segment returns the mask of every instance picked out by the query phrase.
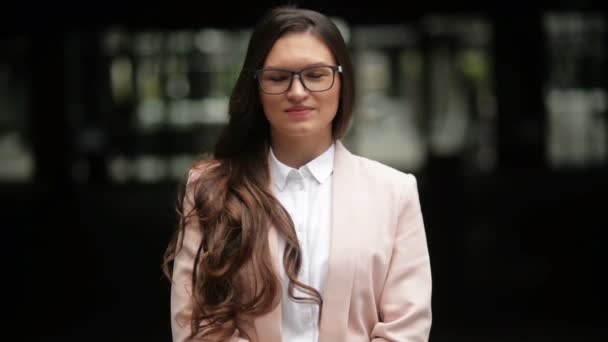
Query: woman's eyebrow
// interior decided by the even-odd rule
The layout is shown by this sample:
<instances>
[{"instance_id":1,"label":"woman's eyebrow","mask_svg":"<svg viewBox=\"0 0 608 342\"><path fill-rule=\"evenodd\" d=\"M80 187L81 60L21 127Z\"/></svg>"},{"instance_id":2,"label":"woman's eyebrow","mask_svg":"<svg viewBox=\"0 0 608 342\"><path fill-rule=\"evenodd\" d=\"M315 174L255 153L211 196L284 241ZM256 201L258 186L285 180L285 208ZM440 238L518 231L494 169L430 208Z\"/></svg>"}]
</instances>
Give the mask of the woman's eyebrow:
<instances>
[{"instance_id":1,"label":"woman's eyebrow","mask_svg":"<svg viewBox=\"0 0 608 342\"><path fill-rule=\"evenodd\" d=\"M291 68L279 66L275 66L271 65L264 67L264 69L278 69L285 70L296 71L307 68L311 67L324 66L329 66L334 64L322 62L318 62L318 63L305 64L305 65L298 69Z\"/></svg>"}]
</instances>

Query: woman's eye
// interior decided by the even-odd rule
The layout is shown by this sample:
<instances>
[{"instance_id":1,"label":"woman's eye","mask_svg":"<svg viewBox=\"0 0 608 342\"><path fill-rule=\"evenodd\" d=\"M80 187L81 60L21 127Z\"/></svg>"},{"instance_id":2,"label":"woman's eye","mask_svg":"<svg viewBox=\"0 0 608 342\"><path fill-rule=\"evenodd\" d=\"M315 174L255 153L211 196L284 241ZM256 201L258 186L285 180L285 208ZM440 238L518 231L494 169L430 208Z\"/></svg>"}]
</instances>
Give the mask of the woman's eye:
<instances>
[{"instance_id":1,"label":"woman's eye","mask_svg":"<svg viewBox=\"0 0 608 342\"><path fill-rule=\"evenodd\" d=\"M307 74L306 77L311 78L320 78L324 76L323 74L315 73L311 74Z\"/></svg>"},{"instance_id":2,"label":"woman's eye","mask_svg":"<svg viewBox=\"0 0 608 342\"><path fill-rule=\"evenodd\" d=\"M290 78L287 76L271 76L266 79L273 82L283 82L288 80Z\"/></svg>"}]
</instances>

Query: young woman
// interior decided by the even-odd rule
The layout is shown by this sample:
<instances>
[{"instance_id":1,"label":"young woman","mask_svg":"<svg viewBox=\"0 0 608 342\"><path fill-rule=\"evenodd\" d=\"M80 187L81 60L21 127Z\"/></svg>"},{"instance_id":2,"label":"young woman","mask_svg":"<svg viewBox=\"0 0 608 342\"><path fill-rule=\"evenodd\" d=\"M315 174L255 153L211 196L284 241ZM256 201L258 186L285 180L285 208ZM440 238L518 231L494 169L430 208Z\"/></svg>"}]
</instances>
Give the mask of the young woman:
<instances>
[{"instance_id":1,"label":"young woman","mask_svg":"<svg viewBox=\"0 0 608 342\"><path fill-rule=\"evenodd\" d=\"M244 64L230 100L228 125L216 145L213 157L197 162L190 171L180 206L182 218L165 256L165 270L172 281L171 300L171 321L174 341L349 341L428 341L431 324L431 270L423 221L415 177L368 159L351 154L340 141L348 128L354 101L353 71L348 50L338 29L326 16L310 10L282 7L270 11L257 24L250 40Z\"/></svg>"}]
</instances>

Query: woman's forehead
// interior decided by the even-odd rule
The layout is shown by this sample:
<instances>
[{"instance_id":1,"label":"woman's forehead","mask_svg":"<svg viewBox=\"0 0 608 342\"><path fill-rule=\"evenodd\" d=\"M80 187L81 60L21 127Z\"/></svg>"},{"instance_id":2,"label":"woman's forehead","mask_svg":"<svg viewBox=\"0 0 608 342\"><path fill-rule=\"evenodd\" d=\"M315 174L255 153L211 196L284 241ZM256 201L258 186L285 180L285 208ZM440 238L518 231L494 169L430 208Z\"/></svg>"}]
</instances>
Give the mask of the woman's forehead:
<instances>
[{"instance_id":1,"label":"woman's forehead","mask_svg":"<svg viewBox=\"0 0 608 342\"><path fill-rule=\"evenodd\" d=\"M309 32L295 32L285 34L276 41L266 57L264 67L302 68L308 66L321 64L332 65L336 62L332 52L324 41L316 35Z\"/></svg>"}]
</instances>

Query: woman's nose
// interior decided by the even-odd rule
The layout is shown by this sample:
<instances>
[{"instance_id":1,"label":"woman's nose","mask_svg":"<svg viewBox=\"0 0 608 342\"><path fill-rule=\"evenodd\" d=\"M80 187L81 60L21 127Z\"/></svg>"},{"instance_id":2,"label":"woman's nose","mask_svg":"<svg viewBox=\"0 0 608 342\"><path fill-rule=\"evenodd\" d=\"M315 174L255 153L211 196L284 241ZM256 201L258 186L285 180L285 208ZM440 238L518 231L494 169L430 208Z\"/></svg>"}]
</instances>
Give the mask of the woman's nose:
<instances>
[{"instance_id":1,"label":"woman's nose","mask_svg":"<svg viewBox=\"0 0 608 342\"><path fill-rule=\"evenodd\" d=\"M302 97L308 95L308 91L304 86L302 80L299 75L293 75L294 78L288 90L288 94L289 96Z\"/></svg>"}]
</instances>

